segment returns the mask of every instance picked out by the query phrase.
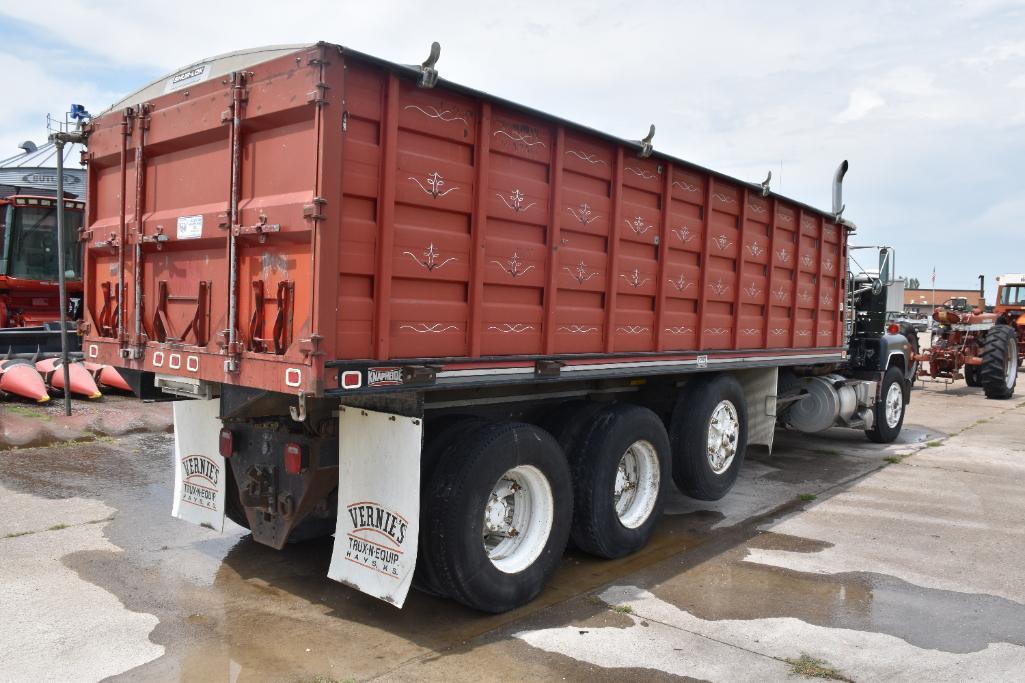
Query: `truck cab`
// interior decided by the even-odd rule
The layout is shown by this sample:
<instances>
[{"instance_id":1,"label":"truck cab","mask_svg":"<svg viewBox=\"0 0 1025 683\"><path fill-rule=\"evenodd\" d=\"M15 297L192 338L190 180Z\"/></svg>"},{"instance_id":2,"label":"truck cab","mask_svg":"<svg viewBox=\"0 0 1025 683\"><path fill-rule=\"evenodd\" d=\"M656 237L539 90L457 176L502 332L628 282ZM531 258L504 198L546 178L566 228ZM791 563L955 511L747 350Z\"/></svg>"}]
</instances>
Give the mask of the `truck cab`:
<instances>
[{"instance_id":1,"label":"truck cab","mask_svg":"<svg viewBox=\"0 0 1025 683\"><path fill-rule=\"evenodd\" d=\"M1004 320L1004 324L1014 324L1025 312L1025 274L1010 274L997 277L998 288L994 312Z\"/></svg>"},{"instance_id":2,"label":"truck cab","mask_svg":"<svg viewBox=\"0 0 1025 683\"><path fill-rule=\"evenodd\" d=\"M1025 273L1001 275L997 277L998 288L996 298L996 304L993 311L996 316L997 324L1009 326L1015 330L1016 346L1019 367L1025 360Z\"/></svg>"},{"instance_id":3,"label":"truck cab","mask_svg":"<svg viewBox=\"0 0 1025 683\"><path fill-rule=\"evenodd\" d=\"M917 345L917 336L914 330L902 330L901 325L891 319L893 313L903 309L904 282L895 276L895 252L892 247L858 246L850 250L870 250L878 252L878 269L857 271L852 267L848 272L848 308L849 351L851 365L863 371L873 371L884 372L894 365L900 369L909 387L914 375L912 356Z\"/></svg>"}]
</instances>

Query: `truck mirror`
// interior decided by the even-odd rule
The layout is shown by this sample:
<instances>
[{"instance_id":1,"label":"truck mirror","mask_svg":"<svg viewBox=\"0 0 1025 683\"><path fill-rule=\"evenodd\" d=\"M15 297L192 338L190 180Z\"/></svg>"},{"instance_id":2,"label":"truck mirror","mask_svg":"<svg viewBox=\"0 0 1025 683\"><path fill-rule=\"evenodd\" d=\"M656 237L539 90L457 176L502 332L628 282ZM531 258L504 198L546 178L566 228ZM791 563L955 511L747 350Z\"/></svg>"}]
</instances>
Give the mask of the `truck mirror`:
<instances>
[{"instance_id":1,"label":"truck mirror","mask_svg":"<svg viewBox=\"0 0 1025 683\"><path fill-rule=\"evenodd\" d=\"M888 285L892 283L895 270L894 266L893 249L886 247L881 247L879 253L879 278L884 284Z\"/></svg>"}]
</instances>

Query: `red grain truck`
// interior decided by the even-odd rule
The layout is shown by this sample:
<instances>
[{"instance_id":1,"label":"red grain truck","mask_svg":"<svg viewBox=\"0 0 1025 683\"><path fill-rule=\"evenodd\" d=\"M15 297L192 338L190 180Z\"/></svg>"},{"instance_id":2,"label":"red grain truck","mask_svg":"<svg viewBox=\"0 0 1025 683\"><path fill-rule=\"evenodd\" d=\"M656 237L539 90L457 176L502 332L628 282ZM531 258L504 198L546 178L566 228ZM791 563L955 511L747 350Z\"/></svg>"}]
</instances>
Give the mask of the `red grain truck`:
<instances>
[{"instance_id":1,"label":"red grain truck","mask_svg":"<svg viewBox=\"0 0 1025 683\"><path fill-rule=\"evenodd\" d=\"M777 423L811 432L839 425L865 430L877 442L897 438L907 402L907 342L885 330L885 276L859 281L847 272L847 238L855 226L841 216L842 165L834 180L834 212L825 212L654 150L651 139L622 140L438 78L436 44L422 66L396 65L331 43L238 52L197 63L148 86L94 119L89 129L84 348L88 361L111 364L185 399L175 403L175 516L219 529L226 515L271 547L318 535L336 534L329 576L400 606L411 584L485 611L504 611L533 599L558 564L570 536L584 550L610 559L632 553L646 544L660 515L662 494L671 479L689 496L716 500L732 487L749 444L771 445Z\"/></svg>"}]
</instances>

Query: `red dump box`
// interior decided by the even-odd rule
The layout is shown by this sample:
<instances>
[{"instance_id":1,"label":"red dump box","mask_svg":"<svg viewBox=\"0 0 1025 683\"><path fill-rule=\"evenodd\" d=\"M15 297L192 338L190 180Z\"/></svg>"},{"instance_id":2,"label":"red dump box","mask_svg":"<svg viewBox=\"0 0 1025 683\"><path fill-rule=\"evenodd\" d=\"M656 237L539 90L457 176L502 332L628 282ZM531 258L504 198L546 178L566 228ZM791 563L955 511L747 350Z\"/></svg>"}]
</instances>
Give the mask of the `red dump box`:
<instances>
[{"instance_id":1,"label":"red dump box","mask_svg":"<svg viewBox=\"0 0 1025 683\"><path fill-rule=\"evenodd\" d=\"M845 343L842 315L847 232L823 212L656 151L643 143L618 139L477 91L429 78L422 69L391 64L333 44L253 52L241 66L210 64L159 83L93 120L89 136L84 329L86 353L94 362L221 383L316 395L347 389L383 388L459 370L532 368L541 359L569 368L575 364L731 357L777 363L788 355L836 361Z\"/></svg>"}]
</instances>

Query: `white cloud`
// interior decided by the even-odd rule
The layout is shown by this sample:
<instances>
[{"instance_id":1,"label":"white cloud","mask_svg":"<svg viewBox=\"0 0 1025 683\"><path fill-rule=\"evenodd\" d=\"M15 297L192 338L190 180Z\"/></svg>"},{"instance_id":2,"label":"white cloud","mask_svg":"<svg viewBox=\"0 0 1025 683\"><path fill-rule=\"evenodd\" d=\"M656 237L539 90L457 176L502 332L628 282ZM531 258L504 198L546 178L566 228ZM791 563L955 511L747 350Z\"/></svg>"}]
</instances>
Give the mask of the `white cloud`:
<instances>
[{"instance_id":1,"label":"white cloud","mask_svg":"<svg viewBox=\"0 0 1025 683\"><path fill-rule=\"evenodd\" d=\"M846 123L860 120L873 110L883 107L886 103L885 99L876 92L866 88L857 88L850 93L848 105L846 109L835 117L834 120L839 123Z\"/></svg>"},{"instance_id":2,"label":"white cloud","mask_svg":"<svg viewBox=\"0 0 1025 683\"><path fill-rule=\"evenodd\" d=\"M981 54L967 58L965 62L971 64L975 64L985 66L991 66L1009 61L1014 61L1025 60L1025 41L1016 41L1012 42L1005 42L984 47Z\"/></svg>"},{"instance_id":3,"label":"white cloud","mask_svg":"<svg viewBox=\"0 0 1025 683\"><path fill-rule=\"evenodd\" d=\"M441 76L625 137L638 138L655 122L655 148L746 179L760 181L771 167L775 188L813 205L828 206L830 176L841 158L852 161L847 183L848 215L862 227L862 241L889 241L900 249L910 275L926 273L935 259L974 274L986 264L971 264L921 236L959 233L987 209L1021 195L1013 169L1025 152L1025 60L1020 53L1025 7L1020 0L967 1L941 7L924 0L900 3L871 0L859 6L792 2L775 3L770 13L758 2L668 3L651 0L553 3L527 0L511 5L438 0L421 6L385 0L373 4L319 0L285 6L272 0L250 0L242 13L233 5L187 0L168 5L111 1L58 0L45 15L29 4L7 3L0 13L33 25L98 62L160 74L213 54L257 45L330 40L404 64L422 61L432 40L442 42ZM28 109L43 114L67 105L67 91L80 92L95 112L121 96L83 67L79 78L59 77L43 63L31 78L19 78L19 119L7 113L12 97L0 112L0 154L23 137L39 137L24 124ZM51 26L50 14L63 17Z\"/></svg>"},{"instance_id":4,"label":"white cloud","mask_svg":"<svg viewBox=\"0 0 1025 683\"><path fill-rule=\"evenodd\" d=\"M12 156L18 152L16 145L25 140L31 140L39 144L46 141L46 114L61 116L68 108L72 98L83 101L105 101L113 98L113 93L93 83L62 78L49 73L41 64L0 51L0 73L4 74L4 86L7 94L0 109L0 159Z\"/></svg>"}]
</instances>

